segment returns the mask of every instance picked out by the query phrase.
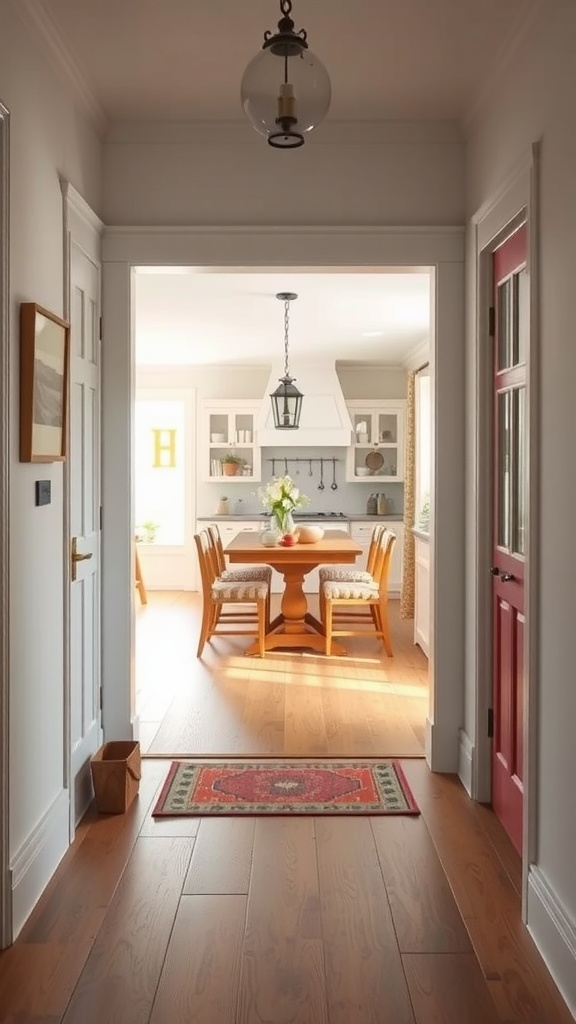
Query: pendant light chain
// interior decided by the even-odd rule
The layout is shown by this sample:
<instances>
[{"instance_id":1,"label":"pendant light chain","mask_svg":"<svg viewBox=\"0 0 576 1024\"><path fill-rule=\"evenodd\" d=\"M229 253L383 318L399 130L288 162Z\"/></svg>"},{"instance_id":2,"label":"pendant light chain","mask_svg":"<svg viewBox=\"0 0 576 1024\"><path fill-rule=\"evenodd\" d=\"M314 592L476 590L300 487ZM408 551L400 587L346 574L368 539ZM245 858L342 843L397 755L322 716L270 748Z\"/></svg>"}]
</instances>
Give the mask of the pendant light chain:
<instances>
[{"instance_id":1,"label":"pendant light chain","mask_svg":"<svg viewBox=\"0 0 576 1024\"><path fill-rule=\"evenodd\" d=\"M285 350L285 358L284 373L286 377L289 376L289 358L288 354L289 332L289 316L290 300L285 298L284 307L284 330L285 334L284 338Z\"/></svg>"}]
</instances>

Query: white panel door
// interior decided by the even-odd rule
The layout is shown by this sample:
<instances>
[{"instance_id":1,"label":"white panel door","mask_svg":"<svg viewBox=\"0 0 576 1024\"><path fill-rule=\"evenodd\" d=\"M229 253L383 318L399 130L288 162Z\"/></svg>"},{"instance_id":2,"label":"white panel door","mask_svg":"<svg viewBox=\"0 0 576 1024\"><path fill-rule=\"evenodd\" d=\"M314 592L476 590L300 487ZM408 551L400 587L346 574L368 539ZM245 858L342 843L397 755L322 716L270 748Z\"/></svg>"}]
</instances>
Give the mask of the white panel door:
<instances>
[{"instance_id":1,"label":"white panel door","mask_svg":"<svg viewBox=\"0 0 576 1024\"><path fill-rule=\"evenodd\" d=\"M100 427L100 356L99 267L72 243L71 252L70 311L71 333L70 386L70 680L70 728L72 820L77 824L91 796L90 779L90 757L101 744L100 669Z\"/></svg>"}]
</instances>

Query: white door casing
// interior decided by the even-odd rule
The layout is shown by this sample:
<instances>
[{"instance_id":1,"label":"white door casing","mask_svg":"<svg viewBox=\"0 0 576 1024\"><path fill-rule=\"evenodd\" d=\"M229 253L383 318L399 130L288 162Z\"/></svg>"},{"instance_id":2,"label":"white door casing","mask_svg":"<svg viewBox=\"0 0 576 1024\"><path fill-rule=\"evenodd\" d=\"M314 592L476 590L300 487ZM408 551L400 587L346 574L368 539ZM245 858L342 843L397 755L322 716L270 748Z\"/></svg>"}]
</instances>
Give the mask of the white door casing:
<instances>
[{"instance_id":1,"label":"white door casing","mask_svg":"<svg viewBox=\"0 0 576 1024\"><path fill-rule=\"evenodd\" d=\"M70 283L66 306L71 326L70 363L70 404L68 449L66 546L69 572L66 660L67 668L66 732L67 736L70 792L70 836L92 798L90 759L101 743L101 661L100 540L100 306L101 274L99 253L101 225L74 190L63 184L67 233L65 280Z\"/></svg>"},{"instance_id":2,"label":"white door casing","mask_svg":"<svg viewBox=\"0 0 576 1024\"><path fill-rule=\"evenodd\" d=\"M458 769L459 735L464 706L464 395L462 384L464 377L464 252L462 228L359 228L334 226L319 228L156 228L106 227L103 251L104 350L103 479L105 546L103 553L103 647L104 722L107 739L126 738L137 728L134 709L134 642L133 559L129 551L134 520L131 494L127 482L133 445L131 411L134 369L133 267L149 265L183 265L209 267L245 267L432 266L434 285L430 363L434 450L442 455L435 461L431 489L431 572L435 581L431 602L431 631L437 639L430 652L430 711L427 724L426 755L433 770L449 772ZM118 686L119 678L127 681L126 686Z\"/></svg>"},{"instance_id":3,"label":"white door casing","mask_svg":"<svg viewBox=\"0 0 576 1024\"><path fill-rule=\"evenodd\" d=\"M0 102L0 948L5 948L12 941L12 914L11 881L9 865L9 508L10 404L9 309L9 112Z\"/></svg>"}]
</instances>

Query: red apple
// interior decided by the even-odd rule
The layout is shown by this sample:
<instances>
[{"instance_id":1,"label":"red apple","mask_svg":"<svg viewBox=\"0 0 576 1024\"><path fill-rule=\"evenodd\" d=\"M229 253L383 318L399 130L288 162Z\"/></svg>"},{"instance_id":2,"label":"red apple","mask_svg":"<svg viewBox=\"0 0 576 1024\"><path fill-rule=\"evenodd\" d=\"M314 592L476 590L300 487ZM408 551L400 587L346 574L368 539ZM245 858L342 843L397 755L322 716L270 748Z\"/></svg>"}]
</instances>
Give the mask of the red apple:
<instances>
[{"instance_id":1,"label":"red apple","mask_svg":"<svg viewBox=\"0 0 576 1024\"><path fill-rule=\"evenodd\" d=\"M285 546L292 546L296 544L296 537L292 534L287 534L282 537L281 543Z\"/></svg>"}]
</instances>

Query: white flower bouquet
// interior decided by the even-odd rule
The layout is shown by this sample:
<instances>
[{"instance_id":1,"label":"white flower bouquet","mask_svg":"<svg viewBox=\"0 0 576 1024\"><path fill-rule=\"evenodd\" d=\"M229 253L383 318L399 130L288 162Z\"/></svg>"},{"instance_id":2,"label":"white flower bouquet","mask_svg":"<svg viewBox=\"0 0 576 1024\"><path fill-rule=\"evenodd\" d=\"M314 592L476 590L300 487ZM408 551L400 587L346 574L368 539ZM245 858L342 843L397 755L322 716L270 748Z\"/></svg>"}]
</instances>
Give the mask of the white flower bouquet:
<instances>
[{"instance_id":1,"label":"white flower bouquet","mask_svg":"<svg viewBox=\"0 0 576 1024\"><path fill-rule=\"evenodd\" d=\"M294 527L292 515L295 509L302 507L309 501L308 497L301 492L289 475L282 477L274 477L265 487L259 488L258 495L264 507L269 511L281 533L291 533Z\"/></svg>"}]
</instances>

